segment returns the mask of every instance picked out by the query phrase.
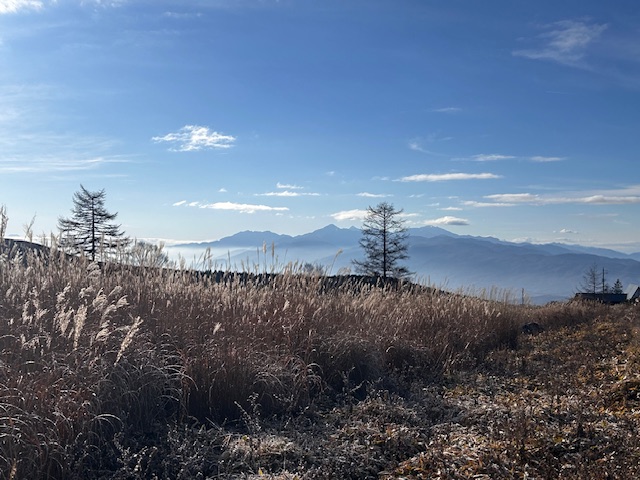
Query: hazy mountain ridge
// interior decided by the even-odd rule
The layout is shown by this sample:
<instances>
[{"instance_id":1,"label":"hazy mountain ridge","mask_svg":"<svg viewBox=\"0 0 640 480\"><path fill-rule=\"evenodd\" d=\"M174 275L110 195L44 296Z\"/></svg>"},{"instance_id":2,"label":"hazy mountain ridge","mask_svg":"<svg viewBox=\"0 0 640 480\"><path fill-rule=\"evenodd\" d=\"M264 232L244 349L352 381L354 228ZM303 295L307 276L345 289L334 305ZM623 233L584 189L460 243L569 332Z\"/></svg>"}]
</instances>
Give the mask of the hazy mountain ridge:
<instances>
[{"instance_id":1,"label":"hazy mountain ridge","mask_svg":"<svg viewBox=\"0 0 640 480\"><path fill-rule=\"evenodd\" d=\"M490 237L478 237L458 235L441 228L428 226L408 230L408 259L406 264L418 279L453 290L460 288L474 290L496 288L511 291L518 296L524 288L525 294L537 302L570 297L578 290L586 270L594 264L607 271L607 281L611 285L619 278L625 286L631 283L640 283L640 254L628 254L608 249L553 243L548 244L514 243ZM292 261L330 266L332 274L351 267L352 259L363 257L358 242L362 233L356 228L342 229L332 224L315 231L298 236L282 235L271 232L243 232L212 242L177 245L168 249L179 247L184 252L211 249L213 258L219 265L234 268L240 265L262 264L275 259L280 265ZM271 259L272 245L275 257ZM267 254L262 252L266 244Z\"/></svg>"}]
</instances>

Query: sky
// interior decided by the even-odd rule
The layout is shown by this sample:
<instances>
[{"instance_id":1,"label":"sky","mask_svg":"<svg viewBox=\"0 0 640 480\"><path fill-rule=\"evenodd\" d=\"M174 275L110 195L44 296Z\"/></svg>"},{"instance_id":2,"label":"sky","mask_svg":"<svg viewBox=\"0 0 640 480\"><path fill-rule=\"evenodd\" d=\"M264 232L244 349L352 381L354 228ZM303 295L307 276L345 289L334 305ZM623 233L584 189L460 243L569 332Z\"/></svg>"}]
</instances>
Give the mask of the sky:
<instances>
[{"instance_id":1,"label":"sky","mask_svg":"<svg viewBox=\"0 0 640 480\"><path fill-rule=\"evenodd\" d=\"M90 191L106 190L106 207L130 237L171 242L215 240L247 229L299 235L333 224L342 227L361 226L367 207L386 201L401 209L407 227L434 225L462 235L490 236L510 241L557 242L607 247L627 252L640 252L640 6L637 1L401 0L0 0L0 201L9 216L8 235L19 237L30 223L35 236L57 232L57 218L71 215L73 193L82 185Z\"/></svg>"}]
</instances>

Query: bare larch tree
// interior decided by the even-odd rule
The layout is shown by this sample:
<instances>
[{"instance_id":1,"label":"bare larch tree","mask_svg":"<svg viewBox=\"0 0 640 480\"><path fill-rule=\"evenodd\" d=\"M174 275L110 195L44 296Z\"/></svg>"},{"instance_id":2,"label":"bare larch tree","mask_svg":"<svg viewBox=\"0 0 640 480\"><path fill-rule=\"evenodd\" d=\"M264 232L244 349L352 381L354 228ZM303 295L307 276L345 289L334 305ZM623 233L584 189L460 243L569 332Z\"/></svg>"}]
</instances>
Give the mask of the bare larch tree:
<instances>
[{"instance_id":1,"label":"bare larch tree","mask_svg":"<svg viewBox=\"0 0 640 480\"><path fill-rule=\"evenodd\" d=\"M408 234L403 221L399 216L404 210L396 210L393 205L386 202L383 202L374 207L368 207L366 216L361 230L362 236L359 243L365 254L364 260L354 260L353 262L358 272L366 275L382 277L383 279L392 278L402 278L411 274L406 267L399 265L400 261L408 258L407 252L408 248L407 244Z\"/></svg>"},{"instance_id":2,"label":"bare larch tree","mask_svg":"<svg viewBox=\"0 0 640 480\"><path fill-rule=\"evenodd\" d=\"M74 193L72 215L69 219L61 217L57 220L60 231L60 246L74 254L84 254L89 256L93 262L96 258L96 254L100 251L112 251L117 248L126 246L130 240L125 237L120 225L112 223L118 214L108 212L104 206L106 194L104 189L96 192L89 191L81 185L80 190Z\"/></svg>"}]
</instances>

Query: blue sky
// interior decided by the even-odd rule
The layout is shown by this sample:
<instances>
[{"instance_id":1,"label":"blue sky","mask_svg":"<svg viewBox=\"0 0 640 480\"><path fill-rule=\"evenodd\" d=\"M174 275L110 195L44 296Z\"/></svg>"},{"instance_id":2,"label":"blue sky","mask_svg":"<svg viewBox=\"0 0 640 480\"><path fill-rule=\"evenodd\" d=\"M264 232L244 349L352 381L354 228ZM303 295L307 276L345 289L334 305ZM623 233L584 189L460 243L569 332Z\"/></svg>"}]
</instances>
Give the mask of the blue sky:
<instances>
[{"instance_id":1,"label":"blue sky","mask_svg":"<svg viewBox=\"0 0 640 480\"><path fill-rule=\"evenodd\" d=\"M437 225L456 233L541 242L555 241L606 246L629 252L639 251L640 176L637 164L640 147L640 8L636 1L571 1L283 0L0 0L0 204L7 208L10 235L19 236L33 217L35 234L55 232L57 217L70 214L73 193L82 185L91 190L106 189L108 206L131 237L189 241L217 239L246 229L293 234L305 233L332 223L342 227L359 226L366 207L386 200L403 209L408 226Z\"/></svg>"}]
</instances>

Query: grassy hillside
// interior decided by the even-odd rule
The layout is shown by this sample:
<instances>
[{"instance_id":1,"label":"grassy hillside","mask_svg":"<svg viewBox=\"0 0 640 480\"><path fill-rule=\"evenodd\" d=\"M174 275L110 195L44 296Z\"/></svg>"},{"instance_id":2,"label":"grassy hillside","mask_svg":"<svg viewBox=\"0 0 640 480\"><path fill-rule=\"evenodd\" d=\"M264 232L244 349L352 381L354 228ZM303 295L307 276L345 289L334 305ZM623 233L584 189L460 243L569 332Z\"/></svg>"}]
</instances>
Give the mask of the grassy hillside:
<instances>
[{"instance_id":1,"label":"grassy hillside","mask_svg":"<svg viewBox=\"0 0 640 480\"><path fill-rule=\"evenodd\" d=\"M639 321L637 309L568 304L533 307L442 293L421 288L379 288L348 284L327 291L321 277L288 272L265 283L230 276L220 283L182 271L102 266L52 253L45 263L35 251L19 256L0 252L0 478L105 478L470 478L556 477L571 478L636 478L638 472ZM522 325L533 320L547 327L545 332L534 337L519 334Z\"/></svg>"}]
</instances>

